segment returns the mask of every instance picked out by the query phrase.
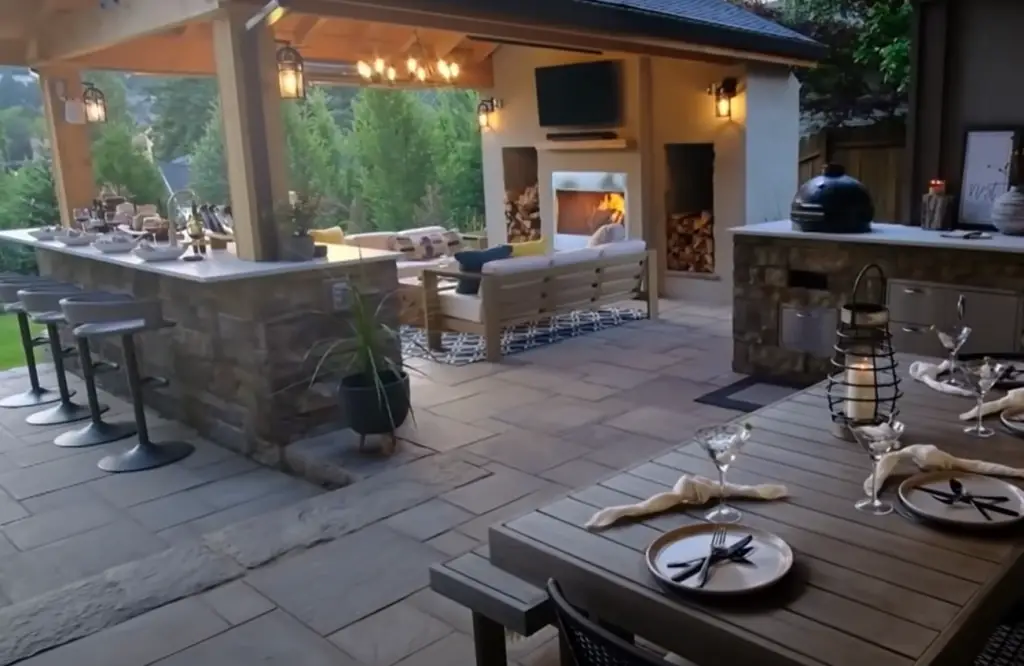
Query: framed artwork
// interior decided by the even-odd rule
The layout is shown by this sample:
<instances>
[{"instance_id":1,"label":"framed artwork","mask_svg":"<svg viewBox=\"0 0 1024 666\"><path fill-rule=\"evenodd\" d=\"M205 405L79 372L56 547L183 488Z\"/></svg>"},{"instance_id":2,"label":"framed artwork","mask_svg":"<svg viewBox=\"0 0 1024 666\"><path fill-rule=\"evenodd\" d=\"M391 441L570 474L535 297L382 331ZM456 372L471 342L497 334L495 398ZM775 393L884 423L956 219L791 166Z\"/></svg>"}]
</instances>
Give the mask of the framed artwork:
<instances>
[{"instance_id":1,"label":"framed artwork","mask_svg":"<svg viewBox=\"0 0 1024 666\"><path fill-rule=\"evenodd\" d=\"M991 226L991 211L994 200L1009 189L1014 157L1020 146L1021 130L1017 128L1002 128L998 129L969 129L966 134L959 202L959 221L961 225Z\"/></svg>"}]
</instances>

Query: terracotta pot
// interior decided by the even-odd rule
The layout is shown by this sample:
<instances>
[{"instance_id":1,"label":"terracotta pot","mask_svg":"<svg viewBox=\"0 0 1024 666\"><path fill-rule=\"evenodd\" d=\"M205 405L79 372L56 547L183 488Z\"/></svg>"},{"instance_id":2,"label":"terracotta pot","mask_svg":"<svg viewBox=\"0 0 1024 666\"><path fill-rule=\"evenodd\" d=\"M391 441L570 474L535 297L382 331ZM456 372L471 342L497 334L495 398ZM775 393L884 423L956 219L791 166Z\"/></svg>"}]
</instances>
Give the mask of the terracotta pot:
<instances>
[{"instance_id":1,"label":"terracotta pot","mask_svg":"<svg viewBox=\"0 0 1024 666\"><path fill-rule=\"evenodd\" d=\"M1012 186L1008 191L995 199L991 212L991 222L999 232L1008 235L1024 235L1024 190L1019 186Z\"/></svg>"}]
</instances>

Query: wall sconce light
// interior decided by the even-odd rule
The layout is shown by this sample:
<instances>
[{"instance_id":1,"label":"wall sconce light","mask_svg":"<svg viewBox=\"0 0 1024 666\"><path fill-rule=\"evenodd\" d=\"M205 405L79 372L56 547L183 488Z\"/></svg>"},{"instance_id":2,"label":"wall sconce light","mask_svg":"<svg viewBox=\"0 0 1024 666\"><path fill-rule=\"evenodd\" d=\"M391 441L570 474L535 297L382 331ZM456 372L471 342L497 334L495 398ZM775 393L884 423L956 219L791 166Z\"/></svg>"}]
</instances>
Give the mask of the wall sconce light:
<instances>
[{"instance_id":1,"label":"wall sconce light","mask_svg":"<svg viewBox=\"0 0 1024 666\"><path fill-rule=\"evenodd\" d=\"M89 82L83 82L83 89L82 102L84 107L85 119L86 123L93 124L105 123L107 120L107 110L105 96L95 85Z\"/></svg>"},{"instance_id":2,"label":"wall sconce light","mask_svg":"<svg viewBox=\"0 0 1024 666\"><path fill-rule=\"evenodd\" d=\"M738 87L738 79L734 77L725 77L720 84L712 84L708 90L708 94L714 97L715 109L715 117L720 118L731 118L732 108L732 99L737 95Z\"/></svg>"},{"instance_id":3,"label":"wall sconce light","mask_svg":"<svg viewBox=\"0 0 1024 666\"><path fill-rule=\"evenodd\" d=\"M479 126L482 132L491 129L491 115L501 108L502 104L501 100L493 98L485 98L480 101L477 109Z\"/></svg>"},{"instance_id":4,"label":"wall sconce light","mask_svg":"<svg viewBox=\"0 0 1024 666\"><path fill-rule=\"evenodd\" d=\"M304 60L297 50L286 44L277 51L277 64L280 95L282 99L306 99L306 87L304 73Z\"/></svg>"}]
</instances>

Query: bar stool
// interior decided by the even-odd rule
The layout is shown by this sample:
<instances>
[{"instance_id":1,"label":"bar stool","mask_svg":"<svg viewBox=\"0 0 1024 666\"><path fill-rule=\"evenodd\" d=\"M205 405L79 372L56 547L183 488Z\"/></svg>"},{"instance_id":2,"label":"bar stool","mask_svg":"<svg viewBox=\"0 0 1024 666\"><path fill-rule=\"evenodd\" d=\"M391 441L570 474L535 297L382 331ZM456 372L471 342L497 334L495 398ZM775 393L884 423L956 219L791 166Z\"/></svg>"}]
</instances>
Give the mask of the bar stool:
<instances>
[{"instance_id":1,"label":"bar stool","mask_svg":"<svg viewBox=\"0 0 1024 666\"><path fill-rule=\"evenodd\" d=\"M65 322L64 315L60 307L60 299L82 294L82 290L72 284L36 284L18 290L18 298L23 308L32 320L46 325L52 357L57 378L59 401L55 406L30 415L25 419L28 424L44 426L65 424L89 418L90 409L72 401L67 381L64 358L74 352L65 351L62 346L57 325ZM100 406L100 413L107 411L107 406ZM83 359L84 364L89 359Z\"/></svg>"},{"instance_id":2,"label":"bar stool","mask_svg":"<svg viewBox=\"0 0 1024 666\"><path fill-rule=\"evenodd\" d=\"M82 373L85 384L91 422L83 428L62 433L54 441L55 446L67 448L83 448L117 441L135 435L137 430L133 423L125 422L108 423L102 419L103 409L98 398L95 380L98 371L119 369L117 365L103 362L93 362L88 337L76 336L78 355L81 360ZM73 318L79 313L72 305L69 318L68 309L64 308L64 303L127 302L134 300L129 295L104 292L90 292L62 298L58 303L68 326L75 327L90 322Z\"/></svg>"},{"instance_id":3,"label":"bar stool","mask_svg":"<svg viewBox=\"0 0 1024 666\"><path fill-rule=\"evenodd\" d=\"M17 296L18 290L32 285L59 284L47 277L10 274L2 274L0 278L0 304L5 312L14 313L17 318L23 351L29 378L30 388L23 392L8 396L0 401L0 408L19 408L51 404L61 399L57 391L40 386L34 351L34 347L47 342L47 338L33 338L29 324L29 319Z\"/></svg>"},{"instance_id":4,"label":"bar stool","mask_svg":"<svg viewBox=\"0 0 1024 666\"><path fill-rule=\"evenodd\" d=\"M166 379L140 377L134 341L134 334L174 326L163 318L160 302L156 300L93 301L83 298L68 298L60 302L63 312L68 321L89 322L77 325L74 329L75 337L88 338L117 335L121 337L124 354L124 365L133 404L138 443L130 450L103 458L98 465L102 470L110 472L134 472L164 466L185 458L194 451L194 446L184 442L153 443L149 437L143 395L143 385L157 383L166 385Z\"/></svg>"}]
</instances>

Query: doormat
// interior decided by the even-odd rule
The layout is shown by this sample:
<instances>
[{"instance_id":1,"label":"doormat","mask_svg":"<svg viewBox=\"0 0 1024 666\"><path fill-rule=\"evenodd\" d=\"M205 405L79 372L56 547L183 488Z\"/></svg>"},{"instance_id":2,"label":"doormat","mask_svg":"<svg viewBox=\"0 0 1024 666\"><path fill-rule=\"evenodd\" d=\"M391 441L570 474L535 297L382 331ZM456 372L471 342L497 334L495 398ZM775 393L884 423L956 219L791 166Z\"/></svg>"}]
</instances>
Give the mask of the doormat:
<instances>
[{"instance_id":1,"label":"doormat","mask_svg":"<svg viewBox=\"0 0 1024 666\"><path fill-rule=\"evenodd\" d=\"M505 329L502 334L502 355L506 356L632 322L647 319L646 310L638 309L606 307L595 310L579 310L531 324L525 324ZM403 356L426 358L440 363L459 366L486 360L485 338L477 334L446 332L442 334L442 351L430 351L427 344L426 331L417 327L403 326L401 332Z\"/></svg>"},{"instance_id":2,"label":"doormat","mask_svg":"<svg viewBox=\"0 0 1024 666\"><path fill-rule=\"evenodd\" d=\"M806 388L811 385L756 378L752 376L743 378L726 386L722 387L696 398L694 402L747 413L755 411Z\"/></svg>"}]
</instances>

